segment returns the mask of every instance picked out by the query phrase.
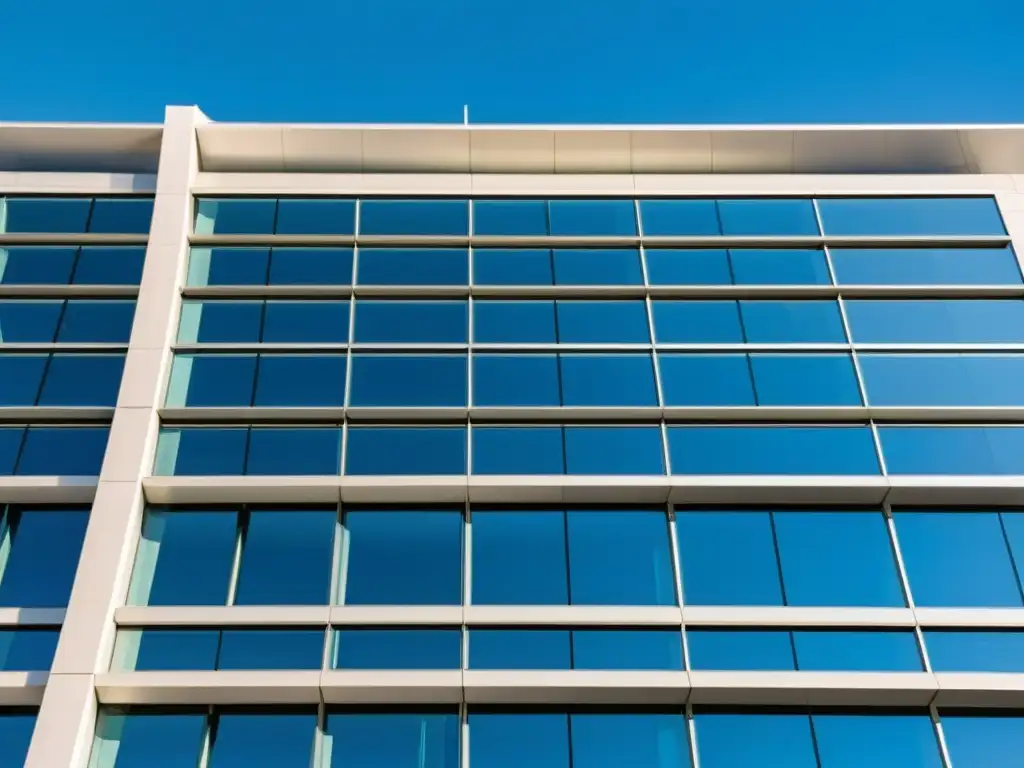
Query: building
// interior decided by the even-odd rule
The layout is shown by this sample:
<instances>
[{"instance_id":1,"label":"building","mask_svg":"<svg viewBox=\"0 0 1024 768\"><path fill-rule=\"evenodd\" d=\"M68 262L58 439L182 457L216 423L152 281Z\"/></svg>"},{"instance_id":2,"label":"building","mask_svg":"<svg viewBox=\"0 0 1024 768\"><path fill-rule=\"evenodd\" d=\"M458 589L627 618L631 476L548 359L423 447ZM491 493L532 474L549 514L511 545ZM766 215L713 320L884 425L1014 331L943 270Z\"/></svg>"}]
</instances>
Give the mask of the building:
<instances>
[{"instance_id":1,"label":"building","mask_svg":"<svg viewBox=\"0 0 1024 768\"><path fill-rule=\"evenodd\" d=\"M56 767L495 768L982 767L1013 766L1024 749L1024 300L1024 127L592 127L220 124L192 108L170 107L163 125L0 125L0 623L0 766Z\"/></svg>"}]
</instances>

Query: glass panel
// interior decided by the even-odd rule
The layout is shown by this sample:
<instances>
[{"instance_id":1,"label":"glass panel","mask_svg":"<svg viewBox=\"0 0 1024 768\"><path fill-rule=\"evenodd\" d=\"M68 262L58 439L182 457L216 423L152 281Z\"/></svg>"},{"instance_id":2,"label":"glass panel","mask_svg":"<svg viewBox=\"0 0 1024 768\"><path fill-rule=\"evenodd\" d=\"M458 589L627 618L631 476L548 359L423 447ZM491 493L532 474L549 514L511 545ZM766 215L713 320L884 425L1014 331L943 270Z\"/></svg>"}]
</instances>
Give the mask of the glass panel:
<instances>
[{"instance_id":1,"label":"glass panel","mask_svg":"<svg viewBox=\"0 0 1024 768\"><path fill-rule=\"evenodd\" d=\"M267 300L261 340L266 343L287 343L298 342L321 343L347 343L349 336L349 301L279 301Z\"/></svg>"},{"instance_id":2,"label":"glass panel","mask_svg":"<svg viewBox=\"0 0 1024 768\"><path fill-rule=\"evenodd\" d=\"M135 301L99 301L69 300L63 314L57 336L57 342L90 342L127 343L130 337L135 308Z\"/></svg>"},{"instance_id":3,"label":"glass panel","mask_svg":"<svg viewBox=\"0 0 1024 768\"><path fill-rule=\"evenodd\" d=\"M472 511L472 603L479 605L565 605L569 603L565 512L553 510L480 510Z\"/></svg>"},{"instance_id":4,"label":"glass panel","mask_svg":"<svg viewBox=\"0 0 1024 768\"><path fill-rule=\"evenodd\" d=\"M664 512L659 510L595 511L571 510L567 513L568 559L571 603L582 605L676 605L676 600L668 528ZM608 569L608 555L611 551L615 553L616 569Z\"/></svg>"},{"instance_id":5,"label":"glass panel","mask_svg":"<svg viewBox=\"0 0 1024 768\"><path fill-rule=\"evenodd\" d=\"M347 286L351 284L353 272L353 248L348 248L309 247L311 248L273 248L270 253L269 285L330 285Z\"/></svg>"},{"instance_id":6,"label":"glass panel","mask_svg":"<svg viewBox=\"0 0 1024 768\"><path fill-rule=\"evenodd\" d=\"M788 671L795 670L794 652L789 631L773 630L713 629L687 628L686 633L690 662L693 670L738 671Z\"/></svg>"},{"instance_id":7,"label":"glass panel","mask_svg":"<svg viewBox=\"0 0 1024 768\"><path fill-rule=\"evenodd\" d=\"M569 426L564 430L566 472L571 475L663 475L665 471L661 430L656 426L620 426L608 427L586 426L581 427Z\"/></svg>"},{"instance_id":8,"label":"glass panel","mask_svg":"<svg viewBox=\"0 0 1024 768\"><path fill-rule=\"evenodd\" d=\"M555 283L559 285L643 285L643 278L638 250L580 249L555 249L553 253Z\"/></svg>"},{"instance_id":9,"label":"glass panel","mask_svg":"<svg viewBox=\"0 0 1024 768\"><path fill-rule=\"evenodd\" d=\"M723 235L730 236L814 236L819 234L816 216L812 201L808 199L728 199L718 201L718 209Z\"/></svg>"},{"instance_id":10,"label":"glass panel","mask_svg":"<svg viewBox=\"0 0 1024 768\"><path fill-rule=\"evenodd\" d=\"M315 235L350 235L354 233L355 221L355 199L319 199L285 198L278 201L276 228L276 234Z\"/></svg>"},{"instance_id":11,"label":"glass panel","mask_svg":"<svg viewBox=\"0 0 1024 768\"><path fill-rule=\"evenodd\" d=\"M397 200L361 199L359 232L363 235L468 235L468 216L469 204L467 200L439 199Z\"/></svg>"},{"instance_id":12,"label":"glass panel","mask_svg":"<svg viewBox=\"0 0 1024 768\"><path fill-rule=\"evenodd\" d=\"M304 354L300 355L260 355L253 405L257 407L340 407L344 405L347 358L345 354L329 355Z\"/></svg>"},{"instance_id":13,"label":"glass panel","mask_svg":"<svg viewBox=\"0 0 1024 768\"><path fill-rule=\"evenodd\" d=\"M13 233L85 233L93 199L84 198L38 197L36 198L7 198L5 202L5 227L2 231Z\"/></svg>"},{"instance_id":14,"label":"glass panel","mask_svg":"<svg viewBox=\"0 0 1024 768\"><path fill-rule=\"evenodd\" d=\"M670 426L667 431L673 474L738 474L875 475L880 473L871 430L865 426Z\"/></svg>"},{"instance_id":15,"label":"glass panel","mask_svg":"<svg viewBox=\"0 0 1024 768\"><path fill-rule=\"evenodd\" d=\"M654 249L649 247L645 252L649 284L654 285L728 285L734 282L729 256L727 250Z\"/></svg>"},{"instance_id":16,"label":"glass panel","mask_svg":"<svg viewBox=\"0 0 1024 768\"><path fill-rule=\"evenodd\" d=\"M608 354L564 354L559 356L563 404L567 406L657 406L658 402L652 359L650 355Z\"/></svg>"},{"instance_id":17,"label":"glass panel","mask_svg":"<svg viewBox=\"0 0 1024 768\"><path fill-rule=\"evenodd\" d=\"M70 283L72 272L79 249L75 247L0 247L0 285L31 285L36 284L65 285Z\"/></svg>"},{"instance_id":18,"label":"glass panel","mask_svg":"<svg viewBox=\"0 0 1024 768\"><path fill-rule=\"evenodd\" d=\"M196 211L195 234L273 234L278 201L271 199L253 199L197 198L195 202Z\"/></svg>"},{"instance_id":19,"label":"glass panel","mask_svg":"<svg viewBox=\"0 0 1024 768\"><path fill-rule=\"evenodd\" d=\"M512 285L517 286L552 285L554 281L552 254L550 250L534 249L503 249L473 248L473 280L475 285Z\"/></svg>"},{"instance_id":20,"label":"glass panel","mask_svg":"<svg viewBox=\"0 0 1024 768\"><path fill-rule=\"evenodd\" d=\"M356 304L355 341L365 343L466 343L468 339L468 307L466 301L383 301L359 300Z\"/></svg>"},{"instance_id":21,"label":"glass panel","mask_svg":"<svg viewBox=\"0 0 1024 768\"><path fill-rule=\"evenodd\" d=\"M556 303L558 341L565 343L646 343L650 342L646 308L643 301L584 301L560 300Z\"/></svg>"},{"instance_id":22,"label":"glass panel","mask_svg":"<svg viewBox=\"0 0 1024 768\"><path fill-rule=\"evenodd\" d=\"M325 633L321 627L317 629L226 630L222 632L218 663L218 670L318 670L322 668Z\"/></svg>"},{"instance_id":23,"label":"glass panel","mask_svg":"<svg viewBox=\"0 0 1024 768\"><path fill-rule=\"evenodd\" d=\"M406 249L360 248L358 260L357 280L360 285L421 285L468 285L468 251L464 249Z\"/></svg>"},{"instance_id":24,"label":"glass panel","mask_svg":"<svg viewBox=\"0 0 1024 768\"><path fill-rule=\"evenodd\" d=\"M234 509L187 510L148 508L143 518L142 535L132 575L127 604L137 605L226 605L236 547L237 529L237 513Z\"/></svg>"},{"instance_id":25,"label":"glass panel","mask_svg":"<svg viewBox=\"0 0 1024 768\"><path fill-rule=\"evenodd\" d=\"M942 768L937 739L929 715L884 715L875 713L870 715L814 714L812 719L821 768L863 768L866 764L878 768Z\"/></svg>"},{"instance_id":26,"label":"glass panel","mask_svg":"<svg viewBox=\"0 0 1024 768\"><path fill-rule=\"evenodd\" d=\"M734 283L738 285L829 285L833 282L822 250L748 249L730 249L729 254Z\"/></svg>"},{"instance_id":27,"label":"glass panel","mask_svg":"<svg viewBox=\"0 0 1024 768\"><path fill-rule=\"evenodd\" d=\"M343 565L343 603L355 605L462 605L462 539L463 517L460 510L415 509L409 510L346 510L344 518L346 556Z\"/></svg>"},{"instance_id":28,"label":"glass panel","mask_svg":"<svg viewBox=\"0 0 1024 768\"><path fill-rule=\"evenodd\" d=\"M654 200L639 200L642 228L645 236L669 236L673 235L712 236L721 234L721 229L716 202L709 199L672 199Z\"/></svg>"},{"instance_id":29,"label":"glass panel","mask_svg":"<svg viewBox=\"0 0 1024 768\"><path fill-rule=\"evenodd\" d=\"M559 475L565 473L565 457L564 434L561 427L493 427L473 426L472 473L476 475Z\"/></svg>"},{"instance_id":30,"label":"glass panel","mask_svg":"<svg viewBox=\"0 0 1024 768\"><path fill-rule=\"evenodd\" d=\"M125 359L124 355L53 354L39 398L38 406L85 406L112 407L116 405Z\"/></svg>"},{"instance_id":31,"label":"glass panel","mask_svg":"<svg viewBox=\"0 0 1024 768\"><path fill-rule=\"evenodd\" d=\"M895 526L914 603L923 607L1020 607L1024 603L998 513L992 512L943 510L934 512L914 511L898 511L894 513Z\"/></svg>"},{"instance_id":32,"label":"glass panel","mask_svg":"<svg viewBox=\"0 0 1024 768\"><path fill-rule=\"evenodd\" d=\"M474 406L557 406L561 404L561 392L557 355L528 355L474 354L472 359L473 371L473 390ZM0 384L4 380L0 374Z\"/></svg>"},{"instance_id":33,"label":"glass panel","mask_svg":"<svg viewBox=\"0 0 1024 768\"><path fill-rule=\"evenodd\" d=\"M244 538L235 603L239 605L326 605L329 601L334 534L337 517L336 509L320 510L254 510L250 512ZM316 668L320 666L318 656Z\"/></svg>"},{"instance_id":34,"label":"glass panel","mask_svg":"<svg viewBox=\"0 0 1024 768\"><path fill-rule=\"evenodd\" d=\"M827 234L888 236L999 235L1006 233L994 199L989 197L957 198L927 197L907 198L822 199L818 202L823 228Z\"/></svg>"},{"instance_id":35,"label":"glass panel","mask_svg":"<svg viewBox=\"0 0 1024 768\"><path fill-rule=\"evenodd\" d=\"M754 406L755 402L749 362L745 354L670 354L660 353L658 359L664 405L672 406Z\"/></svg>"},{"instance_id":36,"label":"glass panel","mask_svg":"<svg viewBox=\"0 0 1024 768\"><path fill-rule=\"evenodd\" d=\"M958 768L988 768L999 765L1013 765L1006 762L1009 755L1020 756L1024 751L1024 718L1013 712L978 715L973 714L953 715L942 713L941 720L946 746L953 764Z\"/></svg>"},{"instance_id":37,"label":"glass panel","mask_svg":"<svg viewBox=\"0 0 1024 768\"><path fill-rule=\"evenodd\" d=\"M812 354L750 354L750 364L757 396L757 404L761 406L857 406L862 404L859 385L851 356L847 354Z\"/></svg>"},{"instance_id":38,"label":"glass panel","mask_svg":"<svg viewBox=\"0 0 1024 768\"><path fill-rule=\"evenodd\" d=\"M206 248L192 247L190 251L187 284L192 286L223 285L266 285L268 277L269 248L218 247L214 248Z\"/></svg>"},{"instance_id":39,"label":"glass panel","mask_svg":"<svg viewBox=\"0 0 1024 768\"><path fill-rule=\"evenodd\" d=\"M658 713L573 713L571 717L572 768L609 768L613 766L636 766L640 768L683 768L691 765L686 721L681 713L664 714Z\"/></svg>"},{"instance_id":40,"label":"glass panel","mask_svg":"<svg viewBox=\"0 0 1024 768\"><path fill-rule=\"evenodd\" d=\"M910 631L881 632L877 631L794 631L793 636L798 668L803 671L901 672L914 672L923 671L923 666L915 635Z\"/></svg>"},{"instance_id":41,"label":"glass panel","mask_svg":"<svg viewBox=\"0 0 1024 768\"><path fill-rule=\"evenodd\" d=\"M317 728L317 715L314 711L307 714L262 713L256 714L220 714L210 750L210 768L250 768L255 765L271 765L277 768L309 768L313 757L314 736Z\"/></svg>"},{"instance_id":42,"label":"glass panel","mask_svg":"<svg viewBox=\"0 0 1024 768\"><path fill-rule=\"evenodd\" d=\"M469 740L469 763L475 768L522 768L525 764L535 768L568 768L570 763L568 715L561 713L527 714L521 713L482 713L472 712L468 714Z\"/></svg>"},{"instance_id":43,"label":"glass panel","mask_svg":"<svg viewBox=\"0 0 1024 768\"><path fill-rule=\"evenodd\" d=\"M846 337L837 302L832 300L762 301L742 300L738 302L746 339L749 343L846 343Z\"/></svg>"},{"instance_id":44,"label":"glass panel","mask_svg":"<svg viewBox=\"0 0 1024 768\"><path fill-rule=\"evenodd\" d=\"M393 407L465 406L467 402L468 364L466 355L381 355L358 354L353 356L350 406Z\"/></svg>"},{"instance_id":45,"label":"glass panel","mask_svg":"<svg viewBox=\"0 0 1024 768\"><path fill-rule=\"evenodd\" d=\"M889 354L860 354L859 360L868 396L872 405L886 406L1024 406L1024 391L1015 383L1024 377L1024 355L978 355L961 353L936 355L920 354L897 355Z\"/></svg>"},{"instance_id":46,"label":"glass panel","mask_svg":"<svg viewBox=\"0 0 1024 768\"><path fill-rule=\"evenodd\" d=\"M125 714L114 708L104 708L100 714L89 768L176 768L197 765L202 752L207 720L206 713L158 714L131 713Z\"/></svg>"},{"instance_id":47,"label":"glass panel","mask_svg":"<svg viewBox=\"0 0 1024 768\"><path fill-rule=\"evenodd\" d=\"M3 541L6 560L0 573L0 605L7 607L42 608L62 608L67 606L78 563L89 515L86 509L37 510L9 507Z\"/></svg>"},{"instance_id":48,"label":"glass panel","mask_svg":"<svg viewBox=\"0 0 1024 768\"><path fill-rule=\"evenodd\" d=\"M783 605L780 578L781 572L777 562L771 513L760 511L700 510L676 509L676 527L683 575L684 603L700 605Z\"/></svg>"},{"instance_id":49,"label":"glass panel","mask_svg":"<svg viewBox=\"0 0 1024 768\"><path fill-rule=\"evenodd\" d=\"M0 354L0 406L35 406L50 355L44 354Z\"/></svg>"},{"instance_id":50,"label":"glass panel","mask_svg":"<svg viewBox=\"0 0 1024 768\"><path fill-rule=\"evenodd\" d=\"M185 299L182 306L177 339L178 343L254 343L260 341L263 312L263 301L194 301Z\"/></svg>"},{"instance_id":51,"label":"glass panel","mask_svg":"<svg viewBox=\"0 0 1024 768\"><path fill-rule=\"evenodd\" d=\"M62 313L64 302L59 300L0 300L0 343L50 343L54 341L58 323Z\"/></svg>"},{"instance_id":52,"label":"glass panel","mask_svg":"<svg viewBox=\"0 0 1024 768\"><path fill-rule=\"evenodd\" d=\"M549 234L548 215L548 204L546 200L500 200L478 199L473 201L473 222L474 234L485 235L542 236Z\"/></svg>"},{"instance_id":53,"label":"glass panel","mask_svg":"<svg viewBox=\"0 0 1024 768\"><path fill-rule=\"evenodd\" d=\"M931 300L916 299L904 300L876 300L848 300L845 304L852 339L860 343L1017 343L1024 342L1024 301L1011 299Z\"/></svg>"},{"instance_id":54,"label":"glass panel","mask_svg":"<svg viewBox=\"0 0 1024 768\"><path fill-rule=\"evenodd\" d=\"M248 428L162 428L159 433L154 472L155 476L189 475L243 475L248 434Z\"/></svg>"},{"instance_id":55,"label":"glass panel","mask_svg":"<svg viewBox=\"0 0 1024 768\"><path fill-rule=\"evenodd\" d=\"M99 476L109 433L109 427L50 427L34 426L27 429L15 474L25 475Z\"/></svg>"},{"instance_id":56,"label":"glass panel","mask_svg":"<svg viewBox=\"0 0 1024 768\"><path fill-rule=\"evenodd\" d=\"M482 300L474 302L473 323L473 340L477 343L553 343L557 341L556 332L555 301L492 301Z\"/></svg>"},{"instance_id":57,"label":"glass panel","mask_svg":"<svg viewBox=\"0 0 1024 768\"><path fill-rule=\"evenodd\" d=\"M656 342L661 343L744 343L743 329L737 307L737 301L656 300L651 302Z\"/></svg>"},{"instance_id":58,"label":"glass panel","mask_svg":"<svg viewBox=\"0 0 1024 768\"><path fill-rule=\"evenodd\" d=\"M330 755L329 768L457 768L460 764L460 728L459 715L455 712L446 713L434 712L419 714L395 712L354 713L328 711L324 736L325 749Z\"/></svg>"},{"instance_id":59,"label":"glass panel","mask_svg":"<svg viewBox=\"0 0 1024 768\"><path fill-rule=\"evenodd\" d=\"M147 629L143 630L120 630L116 638L112 671L184 671L188 670L211 671L217 669L217 658L221 632L214 629L195 630Z\"/></svg>"},{"instance_id":60,"label":"glass panel","mask_svg":"<svg viewBox=\"0 0 1024 768\"><path fill-rule=\"evenodd\" d=\"M938 672L969 672L1024 673L1024 632L1014 631L978 631L924 630L924 637L932 669Z\"/></svg>"},{"instance_id":61,"label":"glass panel","mask_svg":"<svg viewBox=\"0 0 1024 768\"><path fill-rule=\"evenodd\" d=\"M905 605L885 520L881 511L853 511L821 512L810 510L773 512L785 599L788 605L821 606L831 605L854 606L901 606Z\"/></svg>"},{"instance_id":62,"label":"glass panel","mask_svg":"<svg viewBox=\"0 0 1024 768\"><path fill-rule=\"evenodd\" d=\"M14 475L14 470L26 430L22 427L0 427L0 475Z\"/></svg>"},{"instance_id":63,"label":"glass panel","mask_svg":"<svg viewBox=\"0 0 1024 768\"><path fill-rule=\"evenodd\" d=\"M930 248L850 249L829 249L837 283L848 285L1019 285L1022 281L1021 272L1011 245L1000 248Z\"/></svg>"},{"instance_id":64,"label":"glass panel","mask_svg":"<svg viewBox=\"0 0 1024 768\"><path fill-rule=\"evenodd\" d=\"M695 714L696 741L701 768L750 768L754 766L785 766L789 768L819 768L809 718L806 714L709 714Z\"/></svg>"},{"instance_id":65,"label":"glass panel","mask_svg":"<svg viewBox=\"0 0 1024 768\"><path fill-rule=\"evenodd\" d=\"M971 427L945 426L939 427L880 426L878 431L889 474L910 474L1013 475L1024 474L1024 429L1014 426Z\"/></svg>"},{"instance_id":66,"label":"glass panel","mask_svg":"<svg viewBox=\"0 0 1024 768\"><path fill-rule=\"evenodd\" d=\"M341 429L336 427L286 428L268 428L254 427L250 431L246 471L246 475L339 475L341 456Z\"/></svg>"},{"instance_id":67,"label":"glass panel","mask_svg":"<svg viewBox=\"0 0 1024 768\"><path fill-rule=\"evenodd\" d=\"M89 220L88 232L97 233L148 234L153 213L154 200L150 198L97 198L94 202Z\"/></svg>"},{"instance_id":68,"label":"glass panel","mask_svg":"<svg viewBox=\"0 0 1024 768\"><path fill-rule=\"evenodd\" d=\"M563 630L471 629L469 639L469 669L517 670L571 670L570 631Z\"/></svg>"},{"instance_id":69,"label":"glass panel","mask_svg":"<svg viewBox=\"0 0 1024 768\"><path fill-rule=\"evenodd\" d=\"M145 247L83 247L80 251L78 260L74 270L72 282L77 285L140 285L145 257Z\"/></svg>"},{"instance_id":70,"label":"glass panel","mask_svg":"<svg viewBox=\"0 0 1024 768\"><path fill-rule=\"evenodd\" d=\"M577 630L572 633L573 663L575 669L598 670L683 670L681 632L676 629L664 630Z\"/></svg>"},{"instance_id":71,"label":"glass panel","mask_svg":"<svg viewBox=\"0 0 1024 768\"><path fill-rule=\"evenodd\" d=\"M461 654L462 630L457 629L342 629L336 632L334 669L381 670L432 670L461 669Z\"/></svg>"},{"instance_id":72,"label":"glass panel","mask_svg":"<svg viewBox=\"0 0 1024 768\"><path fill-rule=\"evenodd\" d=\"M351 475L458 475L466 473L467 434L465 427L407 427L350 427L348 431L345 473Z\"/></svg>"},{"instance_id":73,"label":"glass panel","mask_svg":"<svg viewBox=\"0 0 1024 768\"><path fill-rule=\"evenodd\" d=\"M548 201L550 228L550 234L554 236L632 236L637 234L635 209L633 200L587 200L555 199Z\"/></svg>"}]
</instances>

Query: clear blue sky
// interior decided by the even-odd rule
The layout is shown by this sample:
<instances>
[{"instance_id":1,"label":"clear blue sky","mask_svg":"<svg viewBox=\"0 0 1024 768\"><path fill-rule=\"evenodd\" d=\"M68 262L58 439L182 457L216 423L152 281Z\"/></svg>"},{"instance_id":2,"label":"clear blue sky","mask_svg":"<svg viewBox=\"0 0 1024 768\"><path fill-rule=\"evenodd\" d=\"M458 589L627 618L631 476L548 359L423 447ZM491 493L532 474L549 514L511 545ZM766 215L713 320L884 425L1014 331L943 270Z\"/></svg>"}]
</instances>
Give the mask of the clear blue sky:
<instances>
[{"instance_id":1,"label":"clear blue sky","mask_svg":"<svg viewBox=\"0 0 1024 768\"><path fill-rule=\"evenodd\" d=\"M213 120L339 121L460 121L463 103L469 103L472 122L1024 122L1024 0L520 0L98 0L6 0L0 19L5 67L0 87L0 120L161 120L164 104L198 104Z\"/></svg>"}]
</instances>

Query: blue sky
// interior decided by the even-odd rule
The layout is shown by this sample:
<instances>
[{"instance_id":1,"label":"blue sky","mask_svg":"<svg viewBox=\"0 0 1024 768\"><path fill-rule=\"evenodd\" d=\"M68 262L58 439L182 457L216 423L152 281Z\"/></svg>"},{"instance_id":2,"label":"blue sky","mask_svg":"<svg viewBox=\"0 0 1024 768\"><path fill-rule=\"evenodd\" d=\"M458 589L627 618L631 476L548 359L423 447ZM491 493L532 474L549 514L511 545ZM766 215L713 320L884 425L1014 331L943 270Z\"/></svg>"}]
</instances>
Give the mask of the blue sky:
<instances>
[{"instance_id":1,"label":"blue sky","mask_svg":"<svg viewBox=\"0 0 1024 768\"><path fill-rule=\"evenodd\" d=\"M102 0L8 0L2 14L5 72L0 91L0 120L161 120L164 104L198 104L213 120L341 121L461 121L463 103L469 103L471 122L1024 122L1024 2L1015 0L505 0Z\"/></svg>"}]
</instances>

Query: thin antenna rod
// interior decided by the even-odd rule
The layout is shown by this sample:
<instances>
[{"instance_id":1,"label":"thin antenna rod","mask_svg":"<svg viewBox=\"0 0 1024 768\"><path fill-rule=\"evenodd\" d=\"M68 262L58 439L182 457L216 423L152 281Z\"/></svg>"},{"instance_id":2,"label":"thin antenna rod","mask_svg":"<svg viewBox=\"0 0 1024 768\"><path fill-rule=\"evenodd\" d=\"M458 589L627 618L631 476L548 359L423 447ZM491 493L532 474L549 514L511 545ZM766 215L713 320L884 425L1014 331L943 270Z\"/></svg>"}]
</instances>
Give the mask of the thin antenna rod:
<instances>
[{"instance_id":1,"label":"thin antenna rod","mask_svg":"<svg viewBox=\"0 0 1024 768\"><path fill-rule=\"evenodd\" d=\"M469 109L468 105L464 105L463 112L463 125L469 125Z\"/></svg>"}]
</instances>

